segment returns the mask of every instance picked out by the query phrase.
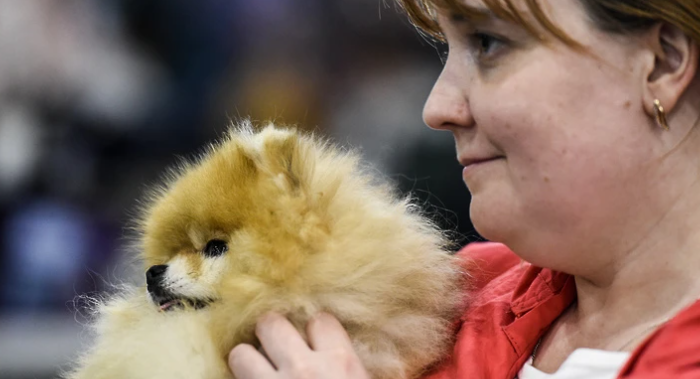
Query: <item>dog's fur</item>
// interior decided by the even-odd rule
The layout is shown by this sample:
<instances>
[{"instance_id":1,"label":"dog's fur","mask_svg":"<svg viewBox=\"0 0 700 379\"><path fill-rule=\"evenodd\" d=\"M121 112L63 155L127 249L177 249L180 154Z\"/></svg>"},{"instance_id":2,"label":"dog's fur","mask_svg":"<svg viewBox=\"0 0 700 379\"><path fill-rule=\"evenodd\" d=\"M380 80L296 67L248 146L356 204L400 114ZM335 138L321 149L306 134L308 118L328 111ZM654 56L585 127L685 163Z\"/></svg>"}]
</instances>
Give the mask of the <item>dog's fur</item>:
<instances>
[{"instance_id":1,"label":"dog's fur","mask_svg":"<svg viewBox=\"0 0 700 379\"><path fill-rule=\"evenodd\" d=\"M359 168L357 157L310 136L270 126L256 133L247 122L232 129L225 140L212 148L196 162L184 165L150 199L140 222L140 251L146 267L168 265L161 284L165 291L180 299L170 303L140 288L101 304L96 322L97 342L80 360L77 368L65 376L70 379L186 379L216 379L233 378L226 365L226 354L238 343L257 344L253 326L260 315L271 309L286 315L303 335L307 319L320 310L336 315L348 332L359 356L373 379L415 378L448 354L453 338L453 324L465 303L463 266L445 250L445 237L406 199L399 199L387 185L378 185L371 175ZM216 257L204 256L210 240L225 242L228 251Z\"/></svg>"}]
</instances>

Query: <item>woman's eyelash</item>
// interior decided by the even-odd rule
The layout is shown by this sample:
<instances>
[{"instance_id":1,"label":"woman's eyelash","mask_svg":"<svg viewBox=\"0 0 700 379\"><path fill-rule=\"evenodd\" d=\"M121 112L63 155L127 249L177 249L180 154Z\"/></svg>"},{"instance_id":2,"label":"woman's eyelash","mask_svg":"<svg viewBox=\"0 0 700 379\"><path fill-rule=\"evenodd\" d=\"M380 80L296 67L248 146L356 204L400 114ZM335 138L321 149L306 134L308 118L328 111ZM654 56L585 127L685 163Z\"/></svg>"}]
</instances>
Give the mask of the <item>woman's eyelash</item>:
<instances>
[{"instance_id":1,"label":"woman's eyelash","mask_svg":"<svg viewBox=\"0 0 700 379\"><path fill-rule=\"evenodd\" d=\"M507 42L504 38L488 33L476 31L472 33L467 34L468 41L468 45L474 57L485 61L491 58L507 45ZM444 66L449 56L449 46L436 46L439 58Z\"/></svg>"},{"instance_id":2,"label":"woman's eyelash","mask_svg":"<svg viewBox=\"0 0 700 379\"><path fill-rule=\"evenodd\" d=\"M449 54L449 50L447 49L439 49L438 51L439 57L442 63L443 63L444 65L447 60Z\"/></svg>"},{"instance_id":3,"label":"woman's eyelash","mask_svg":"<svg viewBox=\"0 0 700 379\"><path fill-rule=\"evenodd\" d=\"M444 65L447 59L449 52L449 47L447 43L438 43L433 45L438 55L438 57L442 63Z\"/></svg>"},{"instance_id":4,"label":"woman's eyelash","mask_svg":"<svg viewBox=\"0 0 700 379\"><path fill-rule=\"evenodd\" d=\"M469 37L472 41L473 45L477 50L479 56L489 55L490 54L503 43L503 40L500 38L490 34L481 32L475 32Z\"/></svg>"}]
</instances>

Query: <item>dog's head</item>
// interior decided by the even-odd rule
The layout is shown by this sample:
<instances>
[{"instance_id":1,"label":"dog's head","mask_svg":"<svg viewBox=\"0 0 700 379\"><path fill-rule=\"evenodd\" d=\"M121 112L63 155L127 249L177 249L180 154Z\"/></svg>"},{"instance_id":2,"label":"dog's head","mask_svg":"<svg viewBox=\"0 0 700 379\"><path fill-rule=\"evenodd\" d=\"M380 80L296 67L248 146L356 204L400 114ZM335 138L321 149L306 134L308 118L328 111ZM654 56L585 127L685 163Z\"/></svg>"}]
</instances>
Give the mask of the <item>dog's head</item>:
<instances>
[{"instance_id":1,"label":"dog's head","mask_svg":"<svg viewBox=\"0 0 700 379\"><path fill-rule=\"evenodd\" d=\"M195 163L189 163L174 172L169 183L154 193L144 210L140 225L142 249L146 266L146 279L148 291L154 303L162 310L185 308L199 309L228 297L244 296L248 289L253 292L256 285L290 280L307 255L320 248L325 233L319 210L323 205L323 194L309 194L308 183L314 160L307 155L318 153L307 138L292 131L269 127L258 133L243 128L230 132L229 137L211 149ZM231 281L236 283L238 289L232 290Z\"/></svg>"}]
</instances>

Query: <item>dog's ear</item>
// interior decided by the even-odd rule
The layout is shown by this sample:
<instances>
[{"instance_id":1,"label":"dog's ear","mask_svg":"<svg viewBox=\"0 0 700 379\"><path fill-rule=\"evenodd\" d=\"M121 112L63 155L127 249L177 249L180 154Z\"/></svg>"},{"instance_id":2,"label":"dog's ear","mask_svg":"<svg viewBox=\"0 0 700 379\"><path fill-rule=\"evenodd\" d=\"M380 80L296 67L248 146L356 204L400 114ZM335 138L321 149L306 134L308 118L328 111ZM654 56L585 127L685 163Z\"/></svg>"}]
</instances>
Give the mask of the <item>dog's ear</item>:
<instances>
[{"instance_id":1,"label":"dog's ear","mask_svg":"<svg viewBox=\"0 0 700 379\"><path fill-rule=\"evenodd\" d=\"M225 163L237 168L234 172L239 171L249 176L257 175L259 172L260 157L255 149L251 147L250 141L254 133L252 123L248 120L244 120L237 124L232 124L229 129L225 138L220 144L211 146L208 154L213 156L216 151L222 148L226 149L231 153L225 155Z\"/></svg>"},{"instance_id":2,"label":"dog's ear","mask_svg":"<svg viewBox=\"0 0 700 379\"><path fill-rule=\"evenodd\" d=\"M232 163L241 168L242 171L249 175L256 175L258 172L258 165L257 160L254 154L241 145L237 145L235 151L235 161Z\"/></svg>"},{"instance_id":3,"label":"dog's ear","mask_svg":"<svg viewBox=\"0 0 700 379\"><path fill-rule=\"evenodd\" d=\"M274 174L281 175L285 186L289 189L298 190L303 186L308 169L306 160L304 158L306 149L305 148L306 144L302 136L297 131L286 129L277 129L272 126L268 126L263 132L263 153L265 156L265 161L270 163L270 168Z\"/></svg>"}]
</instances>

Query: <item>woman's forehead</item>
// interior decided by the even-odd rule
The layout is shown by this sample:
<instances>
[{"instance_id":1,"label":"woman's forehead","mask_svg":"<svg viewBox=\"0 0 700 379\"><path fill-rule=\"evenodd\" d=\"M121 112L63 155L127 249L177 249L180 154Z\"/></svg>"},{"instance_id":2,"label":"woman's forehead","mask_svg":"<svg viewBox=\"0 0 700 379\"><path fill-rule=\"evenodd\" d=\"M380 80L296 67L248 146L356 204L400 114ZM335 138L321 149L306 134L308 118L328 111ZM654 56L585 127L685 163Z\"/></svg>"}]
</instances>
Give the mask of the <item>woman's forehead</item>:
<instances>
[{"instance_id":1,"label":"woman's forehead","mask_svg":"<svg viewBox=\"0 0 700 379\"><path fill-rule=\"evenodd\" d=\"M440 30L445 22L454 25L463 25L467 24L476 27L483 25L491 25L498 21L498 25L510 25L521 28L534 37L543 41L553 37L571 47L581 48L580 43L571 37L558 23L555 15L570 14L581 14L582 9L575 0L560 0L554 1L542 0L538 1L512 0L427 0L433 3L437 14L436 23Z\"/></svg>"},{"instance_id":2,"label":"woman's forehead","mask_svg":"<svg viewBox=\"0 0 700 379\"><path fill-rule=\"evenodd\" d=\"M436 0L396 0L408 14L412 23L425 33L441 41L445 41L443 26L447 23L453 21L471 22L476 27L476 21L483 20L496 19L511 23L522 28L538 39L545 40L548 34L570 46L580 48L580 44L568 36L556 22L552 19L551 14L562 13L561 7L581 7L579 0Z\"/></svg>"}]
</instances>

